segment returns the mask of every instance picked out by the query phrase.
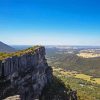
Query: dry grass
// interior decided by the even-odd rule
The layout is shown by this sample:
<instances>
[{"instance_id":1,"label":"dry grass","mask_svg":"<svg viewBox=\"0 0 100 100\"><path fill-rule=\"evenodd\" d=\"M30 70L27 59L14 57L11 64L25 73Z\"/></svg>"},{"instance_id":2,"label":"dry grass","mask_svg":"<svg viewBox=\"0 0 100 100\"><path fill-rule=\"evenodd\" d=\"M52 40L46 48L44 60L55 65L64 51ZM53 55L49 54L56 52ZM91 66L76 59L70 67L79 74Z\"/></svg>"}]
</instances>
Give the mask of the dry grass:
<instances>
[{"instance_id":1,"label":"dry grass","mask_svg":"<svg viewBox=\"0 0 100 100\"><path fill-rule=\"evenodd\" d=\"M40 48L42 46L35 46L24 50L16 51L18 52L8 53L4 53L0 52L0 60L3 60L10 57L15 56L19 56L29 53L34 53L36 49Z\"/></svg>"},{"instance_id":2,"label":"dry grass","mask_svg":"<svg viewBox=\"0 0 100 100\"><path fill-rule=\"evenodd\" d=\"M100 78L94 78L95 82L99 84L100 84Z\"/></svg>"}]
</instances>

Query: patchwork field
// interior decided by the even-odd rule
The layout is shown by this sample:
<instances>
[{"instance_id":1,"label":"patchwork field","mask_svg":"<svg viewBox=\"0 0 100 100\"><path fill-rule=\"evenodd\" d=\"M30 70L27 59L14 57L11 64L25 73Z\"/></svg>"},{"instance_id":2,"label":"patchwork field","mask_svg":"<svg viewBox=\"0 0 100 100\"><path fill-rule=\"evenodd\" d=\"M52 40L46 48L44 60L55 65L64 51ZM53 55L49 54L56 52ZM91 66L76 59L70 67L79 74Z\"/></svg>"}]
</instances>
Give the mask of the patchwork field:
<instances>
[{"instance_id":1,"label":"patchwork field","mask_svg":"<svg viewBox=\"0 0 100 100\"><path fill-rule=\"evenodd\" d=\"M69 76L73 76L74 78L78 78L88 81L92 83L100 84L100 78L94 78L91 76L83 74L78 73L75 71L66 71L60 68L55 68L53 67L54 72L55 71L59 71L59 73L61 73L61 74L66 76L66 77ZM60 75L60 74L59 74L59 75Z\"/></svg>"},{"instance_id":2,"label":"patchwork field","mask_svg":"<svg viewBox=\"0 0 100 100\"><path fill-rule=\"evenodd\" d=\"M63 69L59 68L54 68L53 66L53 74L57 77L59 78L64 82L65 86L77 91L78 100L100 100L100 78L95 78L97 79L91 78L92 77L84 74L80 74L74 71L73 72L71 71L72 72L68 71L64 71Z\"/></svg>"},{"instance_id":3,"label":"patchwork field","mask_svg":"<svg viewBox=\"0 0 100 100\"><path fill-rule=\"evenodd\" d=\"M85 58L89 58L100 57L100 54L92 53L81 53L77 54L77 56Z\"/></svg>"}]
</instances>

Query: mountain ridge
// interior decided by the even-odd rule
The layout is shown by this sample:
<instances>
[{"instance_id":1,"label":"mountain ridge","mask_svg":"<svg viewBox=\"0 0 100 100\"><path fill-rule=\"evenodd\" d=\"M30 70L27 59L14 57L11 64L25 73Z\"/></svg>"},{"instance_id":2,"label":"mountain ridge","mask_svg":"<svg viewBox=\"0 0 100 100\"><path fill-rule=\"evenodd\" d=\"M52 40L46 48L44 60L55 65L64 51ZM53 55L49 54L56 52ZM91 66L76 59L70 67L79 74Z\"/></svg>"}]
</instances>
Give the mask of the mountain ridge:
<instances>
[{"instance_id":1,"label":"mountain ridge","mask_svg":"<svg viewBox=\"0 0 100 100\"><path fill-rule=\"evenodd\" d=\"M6 53L14 52L17 50L12 47L0 41L0 52L8 52Z\"/></svg>"}]
</instances>

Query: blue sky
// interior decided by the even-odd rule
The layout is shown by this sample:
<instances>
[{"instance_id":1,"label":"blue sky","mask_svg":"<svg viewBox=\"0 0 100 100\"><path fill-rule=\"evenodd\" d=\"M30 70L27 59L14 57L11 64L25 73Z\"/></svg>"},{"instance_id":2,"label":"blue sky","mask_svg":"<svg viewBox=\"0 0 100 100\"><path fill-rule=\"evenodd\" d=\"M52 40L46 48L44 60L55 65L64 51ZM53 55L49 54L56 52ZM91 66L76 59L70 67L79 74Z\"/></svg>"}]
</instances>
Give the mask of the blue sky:
<instances>
[{"instance_id":1,"label":"blue sky","mask_svg":"<svg viewBox=\"0 0 100 100\"><path fill-rule=\"evenodd\" d=\"M48 45L100 45L100 0L0 0L0 41L2 41L6 43L11 45L15 44L20 45L30 45L35 44Z\"/></svg>"}]
</instances>

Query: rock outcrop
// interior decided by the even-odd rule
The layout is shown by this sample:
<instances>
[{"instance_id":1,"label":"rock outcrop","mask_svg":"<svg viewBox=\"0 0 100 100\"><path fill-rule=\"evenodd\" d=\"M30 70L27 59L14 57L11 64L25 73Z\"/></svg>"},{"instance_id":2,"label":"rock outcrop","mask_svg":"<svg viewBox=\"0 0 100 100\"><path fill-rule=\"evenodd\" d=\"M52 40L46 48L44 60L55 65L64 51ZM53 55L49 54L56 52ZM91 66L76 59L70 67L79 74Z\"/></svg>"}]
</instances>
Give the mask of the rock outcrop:
<instances>
[{"instance_id":1,"label":"rock outcrop","mask_svg":"<svg viewBox=\"0 0 100 100\"><path fill-rule=\"evenodd\" d=\"M66 87L63 82L52 75L52 69L50 66L49 67L45 58L45 48L41 46L37 46L32 48L31 48L13 53L9 54L4 54L0 59L0 100L77 100L77 96L76 94L77 92L70 89L71 88L66 88Z\"/></svg>"},{"instance_id":2,"label":"rock outcrop","mask_svg":"<svg viewBox=\"0 0 100 100\"><path fill-rule=\"evenodd\" d=\"M40 96L43 89L46 85L47 84L52 82L52 70L50 66L49 67L45 58L45 48L43 47L36 47L36 49L28 51L28 48L27 50L28 52L23 54L19 56L14 56L6 58L5 59L0 61L0 100L1 100L9 96L18 95L20 95L21 100L32 100L39 99L39 95Z\"/></svg>"}]
</instances>

